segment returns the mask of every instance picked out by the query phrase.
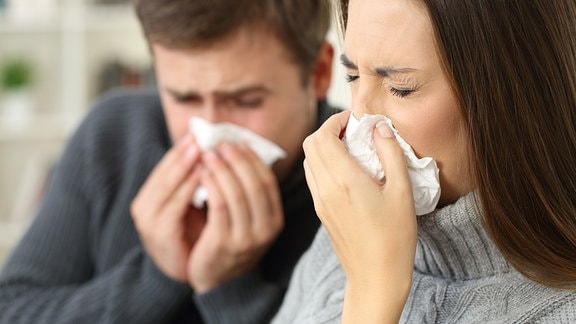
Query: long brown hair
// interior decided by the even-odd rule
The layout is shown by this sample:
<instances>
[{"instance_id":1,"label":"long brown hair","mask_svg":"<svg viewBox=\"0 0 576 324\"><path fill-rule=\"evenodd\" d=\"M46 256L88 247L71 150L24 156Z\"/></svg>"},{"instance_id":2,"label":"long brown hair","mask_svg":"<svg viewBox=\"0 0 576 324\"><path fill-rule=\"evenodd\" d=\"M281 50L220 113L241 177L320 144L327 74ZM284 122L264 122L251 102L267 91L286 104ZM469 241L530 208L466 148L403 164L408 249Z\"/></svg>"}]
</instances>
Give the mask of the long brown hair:
<instances>
[{"instance_id":1,"label":"long brown hair","mask_svg":"<svg viewBox=\"0 0 576 324\"><path fill-rule=\"evenodd\" d=\"M307 0L150 0L136 0L135 8L145 36L149 43L154 43L170 48L200 48L212 45L229 37L242 28L262 30L271 32L285 46L290 57L301 68L303 75L307 77L315 63L319 51L325 40L331 19L331 0L311 1Z\"/></svg>"},{"instance_id":2,"label":"long brown hair","mask_svg":"<svg viewBox=\"0 0 576 324\"><path fill-rule=\"evenodd\" d=\"M419 0L426 5L434 29L436 48L468 124L470 140L470 170L473 175L486 229L505 258L520 272L532 280L551 287L574 289L576 285L576 0L477 0L473 1L453 0ZM340 12L345 15L348 1L340 0ZM346 22L346 17L341 15L341 21Z\"/></svg>"}]
</instances>

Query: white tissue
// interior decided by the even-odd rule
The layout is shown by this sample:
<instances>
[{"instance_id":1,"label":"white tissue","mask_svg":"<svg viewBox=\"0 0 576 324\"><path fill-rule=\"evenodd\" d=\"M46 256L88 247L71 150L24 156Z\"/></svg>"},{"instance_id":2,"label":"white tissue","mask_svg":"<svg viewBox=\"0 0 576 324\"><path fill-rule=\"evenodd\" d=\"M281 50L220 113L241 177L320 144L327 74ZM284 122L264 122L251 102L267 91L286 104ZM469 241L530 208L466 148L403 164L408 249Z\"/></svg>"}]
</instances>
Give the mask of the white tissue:
<instances>
[{"instance_id":1,"label":"white tissue","mask_svg":"<svg viewBox=\"0 0 576 324\"><path fill-rule=\"evenodd\" d=\"M439 170L434 160L430 157L418 158L408 143L399 135L398 131L394 128L390 119L382 115L364 115L359 121L351 113L343 140L347 149L353 158L375 179L381 181L385 178L384 172L376 151L373 136L373 130L376 125L385 122L392 130L406 157L409 176L412 184L416 215L424 215L434 210L439 200L440 196Z\"/></svg>"},{"instance_id":2,"label":"white tissue","mask_svg":"<svg viewBox=\"0 0 576 324\"><path fill-rule=\"evenodd\" d=\"M269 167L277 160L286 157L286 152L276 144L247 129L231 123L223 123L213 124L199 117L192 117L189 122L189 132L193 134L198 145L201 151L207 151L216 147L220 142L225 141L233 143L237 143L241 142L245 144L261 159L263 163ZM200 186L195 193L193 199L193 205L197 208L201 208L207 199L208 195L205 187Z\"/></svg>"}]
</instances>

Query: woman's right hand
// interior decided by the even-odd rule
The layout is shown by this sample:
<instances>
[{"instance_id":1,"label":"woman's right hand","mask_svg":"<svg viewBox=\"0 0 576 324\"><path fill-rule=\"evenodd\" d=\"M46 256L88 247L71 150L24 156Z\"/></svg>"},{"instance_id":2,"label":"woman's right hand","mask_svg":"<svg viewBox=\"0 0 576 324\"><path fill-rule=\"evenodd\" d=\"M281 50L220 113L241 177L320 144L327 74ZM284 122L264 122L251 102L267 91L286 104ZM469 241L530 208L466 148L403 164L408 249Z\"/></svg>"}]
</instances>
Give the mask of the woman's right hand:
<instances>
[{"instance_id":1,"label":"woman's right hand","mask_svg":"<svg viewBox=\"0 0 576 324\"><path fill-rule=\"evenodd\" d=\"M347 277L346 294L343 313L343 322L397 322L400 316L410 290L416 245L417 229L412 190L404 155L390 128L384 124L375 129L373 134L378 154L386 176L386 183L380 183L369 176L347 152L341 140L351 112L347 111L333 116L324 123L321 128L307 138L304 143L306 178L312 194L317 214L329 233L333 246Z\"/></svg>"}]
</instances>

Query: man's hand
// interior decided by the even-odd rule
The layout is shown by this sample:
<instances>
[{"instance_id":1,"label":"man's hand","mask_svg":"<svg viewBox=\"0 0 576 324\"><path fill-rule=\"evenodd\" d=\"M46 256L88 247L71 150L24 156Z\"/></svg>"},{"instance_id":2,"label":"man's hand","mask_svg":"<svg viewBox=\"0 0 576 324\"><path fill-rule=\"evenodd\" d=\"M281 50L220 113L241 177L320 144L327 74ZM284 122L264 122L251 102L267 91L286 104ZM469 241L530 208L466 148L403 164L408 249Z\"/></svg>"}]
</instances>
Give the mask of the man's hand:
<instances>
[{"instance_id":1,"label":"man's hand","mask_svg":"<svg viewBox=\"0 0 576 324\"><path fill-rule=\"evenodd\" d=\"M162 272L173 279L189 283L197 293L201 293L249 272L254 268L282 230L284 222L279 189L274 175L246 145L222 144L215 150L202 155L191 137L187 136L171 149L156 167L132 203L131 212L145 249ZM208 191L208 212L196 209L191 205L191 198L201 182Z\"/></svg>"},{"instance_id":2,"label":"man's hand","mask_svg":"<svg viewBox=\"0 0 576 324\"><path fill-rule=\"evenodd\" d=\"M161 271L171 278L183 282L187 281L187 262L195 242L205 223L205 217L202 212L191 208L190 202L193 194L200 182L200 172L199 168L200 154L198 149L191 136L186 136L169 151L155 168L134 200L131 205L131 213L142 242L147 252Z\"/></svg>"},{"instance_id":3,"label":"man's hand","mask_svg":"<svg viewBox=\"0 0 576 324\"><path fill-rule=\"evenodd\" d=\"M207 223L196 244L188 263L188 280L197 293L203 293L225 282L249 272L254 268L282 230L284 222L280 194L275 176L249 148L242 144L221 143L217 150L205 153L203 157L205 169L202 175L202 182L208 192L208 212Z\"/></svg>"}]
</instances>

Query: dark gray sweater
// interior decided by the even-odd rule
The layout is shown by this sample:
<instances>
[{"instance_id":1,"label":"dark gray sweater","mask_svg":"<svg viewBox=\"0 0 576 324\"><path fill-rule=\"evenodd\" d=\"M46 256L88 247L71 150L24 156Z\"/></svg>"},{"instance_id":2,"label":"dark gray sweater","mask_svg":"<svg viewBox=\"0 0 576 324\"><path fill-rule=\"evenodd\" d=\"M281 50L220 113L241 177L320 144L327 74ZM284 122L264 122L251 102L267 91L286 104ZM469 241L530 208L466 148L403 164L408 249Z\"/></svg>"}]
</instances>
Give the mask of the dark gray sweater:
<instances>
[{"instance_id":1,"label":"dark gray sweater","mask_svg":"<svg viewBox=\"0 0 576 324\"><path fill-rule=\"evenodd\" d=\"M295 263L311 242L319 225L305 181L301 160L296 165L290 176L281 185L285 219L285 228L256 271L226 284L204 295L196 296L188 285L171 280L162 274L143 250L129 212L129 205L153 168L171 146L158 94L154 91L124 91L106 97L96 105L71 139L57 166L40 210L31 226L13 252L0 275L0 323L171 323L176 322L201 323L200 313L206 322L229 323L267 323L279 306ZM331 114L337 111L323 102L319 102L318 126Z\"/></svg>"}]
</instances>

